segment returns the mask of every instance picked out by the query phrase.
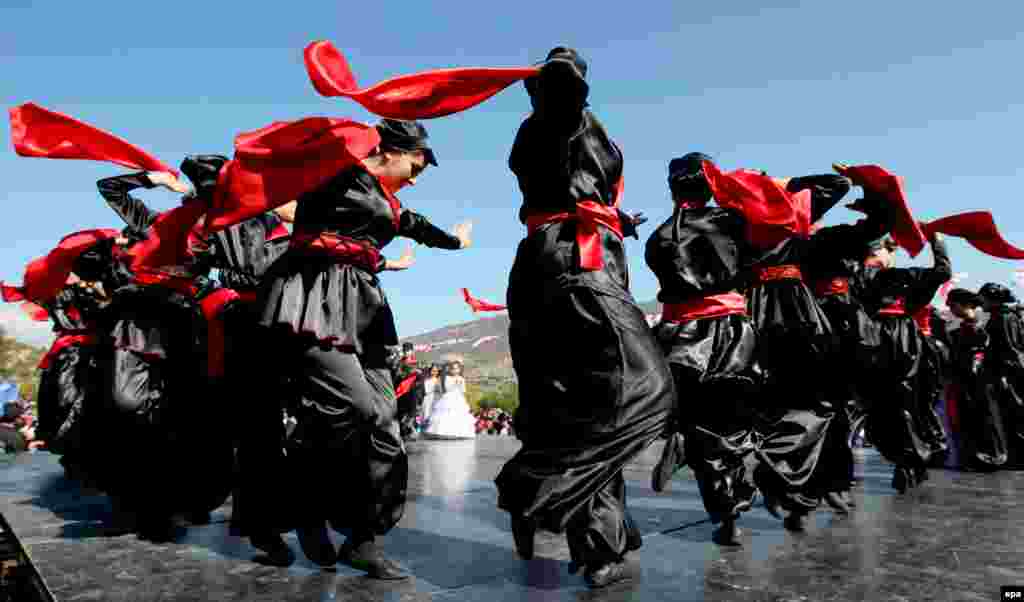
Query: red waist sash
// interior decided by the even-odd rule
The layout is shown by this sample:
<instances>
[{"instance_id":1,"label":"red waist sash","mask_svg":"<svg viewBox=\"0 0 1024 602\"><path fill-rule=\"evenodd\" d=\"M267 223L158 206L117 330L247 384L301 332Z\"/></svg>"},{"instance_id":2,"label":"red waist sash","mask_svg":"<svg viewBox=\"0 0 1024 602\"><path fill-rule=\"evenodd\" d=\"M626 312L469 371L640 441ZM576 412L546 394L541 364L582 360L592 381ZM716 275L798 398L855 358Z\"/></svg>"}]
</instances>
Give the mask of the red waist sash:
<instances>
[{"instance_id":1,"label":"red waist sash","mask_svg":"<svg viewBox=\"0 0 1024 602\"><path fill-rule=\"evenodd\" d=\"M323 232L295 232L289 244L290 248L326 256L344 263L355 265L373 273L377 272L380 259L380 251L370 243L331 233Z\"/></svg>"},{"instance_id":2,"label":"red waist sash","mask_svg":"<svg viewBox=\"0 0 1024 602\"><path fill-rule=\"evenodd\" d=\"M732 314L746 315L746 297L736 292L730 292L696 298L685 302L667 304L663 305L662 320L667 322L682 323L700 319L713 318Z\"/></svg>"},{"instance_id":3,"label":"red waist sash","mask_svg":"<svg viewBox=\"0 0 1024 602\"><path fill-rule=\"evenodd\" d=\"M821 297L848 294L850 290L849 278L838 276L828 279L821 280L814 282L813 291L816 296Z\"/></svg>"},{"instance_id":4,"label":"red waist sash","mask_svg":"<svg viewBox=\"0 0 1024 602\"><path fill-rule=\"evenodd\" d=\"M760 282L764 282L789 279L802 281L803 277L799 266L792 264L782 264L784 265L761 267L757 267L753 270L755 279Z\"/></svg>"},{"instance_id":5,"label":"red waist sash","mask_svg":"<svg viewBox=\"0 0 1024 602\"><path fill-rule=\"evenodd\" d=\"M82 333L78 334L65 334L58 337L47 352L42 358L37 367L41 370L49 368L53 360L61 351L70 346L75 345L96 345L99 341L98 336L94 333Z\"/></svg>"},{"instance_id":6,"label":"red waist sash","mask_svg":"<svg viewBox=\"0 0 1024 602\"><path fill-rule=\"evenodd\" d=\"M193 297L198 293L198 287L196 286L193 278L171 274L157 270L152 270L141 268L135 270L134 281L138 284L149 286L155 285L165 287L180 293L186 296Z\"/></svg>"},{"instance_id":7,"label":"red waist sash","mask_svg":"<svg viewBox=\"0 0 1024 602\"><path fill-rule=\"evenodd\" d=\"M893 316L903 316L907 315L905 304L905 299L901 297L897 299L894 303L882 308L878 311L878 315Z\"/></svg>"},{"instance_id":8,"label":"red waist sash","mask_svg":"<svg viewBox=\"0 0 1024 602\"><path fill-rule=\"evenodd\" d=\"M925 336L932 336L931 320L930 319L931 315L928 306L924 306L913 314L912 316L920 331Z\"/></svg>"},{"instance_id":9,"label":"red waist sash","mask_svg":"<svg viewBox=\"0 0 1024 602\"><path fill-rule=\"evenodd\" d=\"M527 215L526 221L528 230L531 234L544 224L573 220L577 221L576 240L579 250L581 268L588 271L598 271L604 268L601 244L598 226L604 226L622 239L623 231L617 207L604 205L588 200L577 203L575 212L551 213L532 213Z\"/></svg>"}]
</instances>

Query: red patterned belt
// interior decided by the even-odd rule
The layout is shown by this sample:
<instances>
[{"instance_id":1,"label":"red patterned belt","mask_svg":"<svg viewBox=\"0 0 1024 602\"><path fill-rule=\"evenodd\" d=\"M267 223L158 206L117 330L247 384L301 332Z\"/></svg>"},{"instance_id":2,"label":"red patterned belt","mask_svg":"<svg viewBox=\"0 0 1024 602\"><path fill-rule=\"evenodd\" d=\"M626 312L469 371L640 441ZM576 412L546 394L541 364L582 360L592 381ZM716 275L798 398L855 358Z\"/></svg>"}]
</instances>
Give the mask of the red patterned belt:
<instances>
[{"instance_id":1,"label":"red patterned belt","mask_svg":"<svg viewBox=\"0 0 1024 602\"><path fill-rule=\"evenodd\" d=\"M741 294L734 292L705 296L679 303L664 304L662 314L662 320L667 322L682 323L694 320L718 317L728 315L746 315L746 298Z\"/></svg>"},{"instance_id":2,"label":"red patterned belt","mask_svg":"<svg viewBox=\"0 0 1024 602\"><path fill-rule=\"evenodd\" d=\"M891 316L903 316L907 315L905 303L905 298L899 298L893 303L878 310L878 315Z\"/></svg>"},{"instance_id":3,"label":"red patterned belt","mask_svg":"<svg viewBox=\"0 0 1024 602\"><path fill-rule=\"evenodd\" d=\"M814 283L813 291L816 296L820 297L849 294L850 289L850 283L847 277L838 276L828 279L819 280Z\"/></svg>"},{"instance_id":4,"label":"red patterned belt","mask_svg":"<svg viewBox=\"0 0 1024 602\"><path fill-rule=\"evenodd\" d=\"M764 282L789 279L802 281L803 277L799 266L792 264L784 264L784 265L761 267L754 268L753 273L756 280L760 282Z\"/></svg>"},{"instance_id":5,"label":"red patterned belt","mask_svg":"<svg viewBox=\"0 0 1024 602\"><path fill-rule=\"evenodd\" d=\"M293 234L289 244L290 248L321 255L337 260L341 263L346 263L358 266L372 273L377 273L380 260L380 251L370 243L327 232L298 232Z\"/></svg>"},{"instance_id":6,"label":"red patterned belt","mask_svg":"<svg viewBox=\"0 0 1024 602\"><path fill-rule=\"evenodd\" d=\"M64 349L73 345L96 345L99 341L98 336L94 333L80 333L78 334L65 334L58 337L47 352L42 358L37 367L41 370L49 368L54 358Z\"/></svg>"},{"instance_id":7,"label":"red patterned belt","mask_svg":"<svg viewBox=\"0 0 1024 602\"><path fill-rule=\"evenodd\" d=\"M604 268L601 243L598 226L604 226L621 239L623 238L623 231L617 207L605 205L590 200L577 203L575 212L551 213L531 213L526 216L527 229L531 234L544 224L575 220L577 224L576 240L579 250L581 268L588 271L596 271Z\"/></svg>"},{"instance_id":8,"label":"red patterned belt","mask_svg":"<svg viewBox=\"0 0 1024 602\"><path fill-rule=\"evenodd\" d=\"M144 268L135 269L134 279L135 283L148 286L155 285L165 287L180 293L186 296L193 297L198 293L199 289L195 284L194 279L190 277L171 274L157 270L153 270Z\"/></svg>"}]
</instances>

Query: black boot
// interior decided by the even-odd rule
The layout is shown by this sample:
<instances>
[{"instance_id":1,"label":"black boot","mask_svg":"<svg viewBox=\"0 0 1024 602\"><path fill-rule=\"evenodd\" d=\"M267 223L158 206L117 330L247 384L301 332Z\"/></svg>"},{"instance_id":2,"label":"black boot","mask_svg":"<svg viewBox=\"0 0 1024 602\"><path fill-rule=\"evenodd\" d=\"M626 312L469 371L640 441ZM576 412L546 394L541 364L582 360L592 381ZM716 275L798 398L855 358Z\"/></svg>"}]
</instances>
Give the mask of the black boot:
<instances>
[{"instance_id":1,"label":"black boot","mask_svg":"<svg viewBox=\"0 0 1024 602\"><path fill-rule=\"evenodd\" d=\"M675 433L668 435L661 455L652 472L652 489L657 492L667 491L673 475L685 462L684 444L682 435Z\"/></svg>"},{"instance_id":2,"label":"black boot","mask_svg":"<svg viewBox=\"0 0 1024 602\"><path fill-rule=\"evenodd\" d=\"M335 565L338 560L336 551L330 539L325 522L317 525L304 526L297 529L298 538L304 555L311 561L323 567L329 567Z\"/></svg>"},{"instance_id":3,"label":"black boot","mask_svg":"<svg viewBox=\"0 0 1024 602\"><path fill-rule=\"evenodd\" d=\"M384 580L398 580L407 579L412 575L396 562L386 557L372 539L358 544L353 543L353 538L349 538L340 548L338 554L339 560L350 567L367 572L368 577Z\"/></svg>"},{"instance_id":4,"label":"black boot","mask_svg":"<svg viewBox=\"0 0 1024 602\"><path fill-rule=\"evenodd\" d=\"M265 564L280 567L287 567L292 565L296 558L293 552L280 535L275 533L262 533L253 535L249 538L251 544L266 554Z\"/></svg>"},{"instance_id":5,"label":"black boot","mask_svg":"<svg viewBox=\"0 0 1024 602\"><path fill-rule=\"evenodd\" d=\"M714 532L712 538L715 543L722 546L742 546L741 534L742 534L736 523L737 517L733 516L723 520L720 526Z\"/></svg>"},{"instance_id":6,"label":"black boot","mask_svg":"<svg viewBox=\"0 0 1024 602\"><path fill-rule=\"evenodd\" d=\"M536 524L530 519L522 517L513 517L511 521L511 528L517 552L521 559L526 560L531 560L534 555L534 538L536 530Z\"/></svg>"},{"instance_id":7,"label":"black boot","mask_svg":"<svg viewBox=\"0 0 1024 602\"><path fill-rule=\"evenodd\" d=\"M800 511L798 512L792 512L785 518L783 523L786 530L793 532L802 532L806 531L809 515L807 512Z\"/></svg>"}]
</instances>

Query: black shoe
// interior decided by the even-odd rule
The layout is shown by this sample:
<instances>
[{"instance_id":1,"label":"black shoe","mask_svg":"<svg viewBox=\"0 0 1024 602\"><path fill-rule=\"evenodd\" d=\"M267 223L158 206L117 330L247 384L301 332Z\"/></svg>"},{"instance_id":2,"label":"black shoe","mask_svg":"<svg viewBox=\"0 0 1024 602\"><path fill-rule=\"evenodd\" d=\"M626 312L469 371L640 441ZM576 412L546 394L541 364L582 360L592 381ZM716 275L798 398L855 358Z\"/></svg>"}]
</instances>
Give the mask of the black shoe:
<instances>
[{"instance_id":1,"label":"black shoe","mask_svg":"<svg viewBox=\"0 0 1024 602\"><path fill-rule=\"evenodd\" d=\"M784 518L781 505L776 499L766 494L764 496L764 505L767 511L776 518L781 520Z\"/></svg>"},{"instance_id":2,"label":"black shoe","mask_svg":"<svg viewBox=\"0 0 1024 602\"><path fill-rule=\"evenodd\" d=\"M844 515L849 514L850 508L843 496L841 492L830 492L825 495L825 502L838 514Z\"/></svg>"},{"instance_id":3,"label":"black shoe","mask_svg":"<svg viewBox=\"0 0 1024 602\"><path fill-rule=\"evenodd\" d=\"M792 512L784 519L783 524L785 529L792 532L802 532L806 531L809 514L802 512Z\"/></svg>"},{"instance_id":4,"label":"black shoe","mask_svg":"<svg viewBox=\"0 0 1024 602\"><path fill-rule=\"evenodd\" d=\"M620 561L605 564L594 570L587 569L584 574L584 578L587 584L592 588L601 588L630 579L632 576L628 571L625 562Z\"/></svg>"},{"instance_id":5,"label":"black shoe","mask_svg":"<svg viewBox=\"0 0 1024 602\"><path fill-rule=\"evenodd\" d=\"M402 580L411 577L409 572L396 562L386 557L373 541L364 542L355 547L347 540L338 551L339 560L350 567L366 572L369 577L384 580Z\"/></svg>"},{"instance_id":6,"label":"black shoe","mask_svg":"<svg viewBox=\"0 0 1024 602\"><path fill-rule=\"evenodd\" d=\"M669 487L673 474L685 463L682 434L671 434L667 439L661 455L652 472L652 489L657 492L666 491Z\"/></svg>"},{"instance_id":7,"label":"black shoe","mask_svg":"<svg viewBox=\"0 0 1024 602\"><path fill-rule=\"evenodd\" d=\"M908 477L907 472L904 468L897 466L894 470L891 486L899 493L902 494L909 488L913 486Z\"/></svg>"},{"instance_id":8,"label":"black shoe","mask_svg":"<svg viewBox=\"0 0 1024 602\"><path fill-rule=\"evenodd\" d=\"M154 543L168 543L176 541L184 537L187 531L185 527L176 522L170 517L152 518L148 517L140 520L137 533L139 538Z\"/></svg>"},{"instance_id":9,"label":"black shoe","mask_svg":"<svg viewBox=\"0 0 1024 602\"><path fill-rule=\"evenodd\" d=\"M202 526L209 525L212 521L212 517L210 512L198 511L197 512L193 512L186 515L186 519L191 525L198 526Z\"/></svg>"},{"instance_id":10,"label":"black shoe","mask_svg":"<svg viewBox=\"0 0 1024 602\"><path fill-rule=\"evenodd\" d=\"M735 519L724 520L720 526L715 530L712 536L712 540L717 544L723 546L729 546L734 547L742 545L742 533L736 524Z\"/></svg>"},{"instance_id":11,"label":"black shoe","mask_svg":"<svg viewBox=\"0 0 1024 602\"><path fill-rule=\"evenodd\" d=\"M325 523L314 526L306 526L297 529L298 538L304 555L312 562L324 567L334 566L338 560L336 551L331 541Z\"/></svg>"},{"instance_id":12,"label":"black shoe","mask_svg":"<svg viewBox=\"0 0 1024 602\"><path fill-rule=\"evenodd\" d=\"M531 560L534 555L534 538L536 530L536 525L531 519L520 517L513 517L511 523L512 532L517 552L520 558L524 560Z\"/></svg>"},{"instance_id":13,"label":"black shoe","mask_svg":"<svg viewBox=\"0 0 1024 602\"><path fill-rule=\"evenodd\" d=\"M284 568L292 565L296 559L295 555L279 534L274 533L272 534L266 534L254 535L249 538L251 545L265 553L265 564Z\"/></svg>"},{"instance_id":14,"label":"black shoe","mask_svg":"<svg viewBox=\"0 0 1024 602\"><path fill-rule=\"evenodd\" d=\"M924 466L919 466L914 469L915 482L919 485L929 480L930 477L927 468Z\"/></svg>"}]
</instances>

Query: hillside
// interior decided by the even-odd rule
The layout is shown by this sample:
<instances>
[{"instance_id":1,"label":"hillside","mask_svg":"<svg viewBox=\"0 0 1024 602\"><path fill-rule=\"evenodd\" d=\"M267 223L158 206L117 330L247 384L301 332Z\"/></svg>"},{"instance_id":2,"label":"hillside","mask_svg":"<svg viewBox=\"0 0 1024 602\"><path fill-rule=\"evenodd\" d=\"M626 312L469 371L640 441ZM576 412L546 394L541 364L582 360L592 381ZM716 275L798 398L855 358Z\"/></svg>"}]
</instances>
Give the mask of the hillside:
<instances>
[{"instance_id":1,"label":"hillside","mask_svg":"<svg viewBox=\"0 0 1024 602\"><path fill-rule=\"evenodd\" d=\"M6 336L5 331L0 326L0 382L13 382L19 385L21 399L34 400L38 377L37 366L44 353L45 349L32 346L18 341L11 337Z\"/></svg>"},{"instance_id":2,"label":"hillside","mask_svg":"<svg viewBox=\"0 0 1024 602\"><path fill-rule=\"evenodd\" d=\"M465 363L468 377L473 381L483 384L495 384L513 381L514 377L507 338L509 321L506 313L480 315L485 316L472 321L446 326L433 331L403 339L403 342L412 342L417 348L417 358L421 364L446 361L450 359L460 359ZM646 315L660 312L660 306L656 301L640 304Z\"/></svg>"}]
</instances>

